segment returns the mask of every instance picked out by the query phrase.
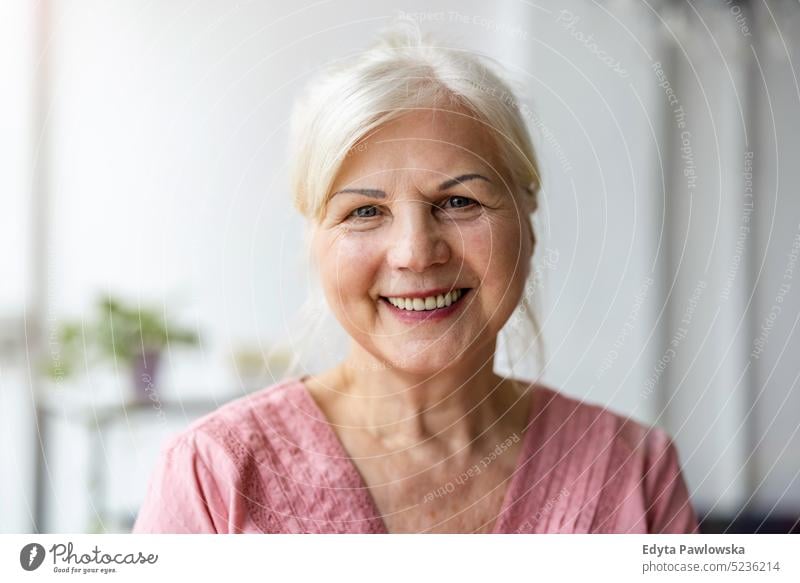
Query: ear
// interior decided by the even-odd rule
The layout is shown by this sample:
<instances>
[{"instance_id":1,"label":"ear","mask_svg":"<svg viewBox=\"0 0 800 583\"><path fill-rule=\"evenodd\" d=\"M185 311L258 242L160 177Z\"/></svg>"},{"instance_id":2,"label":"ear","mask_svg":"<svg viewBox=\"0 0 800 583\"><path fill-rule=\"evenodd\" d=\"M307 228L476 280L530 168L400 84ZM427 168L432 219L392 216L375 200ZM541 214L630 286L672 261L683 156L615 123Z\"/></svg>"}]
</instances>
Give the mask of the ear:
<instances>
[{"instance_id":1,"label":"ear","mask_svg":"<svg viewBox=\"0 0 800 583\"><path fill-rule=\"evenodd\" d=\"M538 207L538 183L534 182L530 183L522 188L523 194L522 198L523 202L523 206L525 213L529 215L534 213Z\"/></svg>"},{"instance_id":2,"label":"ear","mask_svg":"<svg viewBox=\"0 0 800 583\"><path fill-rule=\"evenodd\" d=\"M531 240L531 256L535 251L537 240L534 231L532 223L530 218L528 218L527 224L529 232L529 236Z\"/></svg>"}]
</instances>

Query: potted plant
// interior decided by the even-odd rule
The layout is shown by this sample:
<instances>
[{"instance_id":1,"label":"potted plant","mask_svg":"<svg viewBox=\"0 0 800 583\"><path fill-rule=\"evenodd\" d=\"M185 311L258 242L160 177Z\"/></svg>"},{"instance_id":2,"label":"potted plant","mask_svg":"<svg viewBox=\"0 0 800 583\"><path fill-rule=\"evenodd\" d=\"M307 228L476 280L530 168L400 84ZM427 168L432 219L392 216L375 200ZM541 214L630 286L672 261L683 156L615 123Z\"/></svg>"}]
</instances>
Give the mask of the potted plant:
<instances>
[{"instance_id":1,"label":"potted plant","mask_svg":"<svg viewBox=\"0 0 800 583\"><path fill-rule=\"evenodd\" d=\"M176 344L195 345L200 341L195 331L167 324L157 309L128 305L120 299L111 295L103 295L97 301L95 319L84 322L66 322L61 325L58 333L59 357L50 359L47 372L52 378L61 378L72 375L81 362L89 363L105 360L123 364L129 368L132 374L133 387L139 397L147 397L147 393L155 385L162 353L165 347Z\"/></svg>"}]
</instances>

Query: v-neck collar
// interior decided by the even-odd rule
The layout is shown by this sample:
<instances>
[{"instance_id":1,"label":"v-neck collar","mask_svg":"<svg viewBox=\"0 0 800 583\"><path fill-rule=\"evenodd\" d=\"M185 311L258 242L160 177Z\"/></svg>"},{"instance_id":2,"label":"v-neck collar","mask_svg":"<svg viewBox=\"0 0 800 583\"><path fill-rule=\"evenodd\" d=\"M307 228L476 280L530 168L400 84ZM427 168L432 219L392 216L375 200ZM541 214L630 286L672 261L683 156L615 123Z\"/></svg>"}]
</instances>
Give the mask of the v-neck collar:
<instances>
[{"instance_id":1,"label":"v-neck collar","mask_svg":"<svg viewBox=\"0 0 800 583\"><path fill-rule=\"evenodd\" d=\"M330 449L328 453L331 457L341 459L348 488L355 491L358 506L367 509L369 513L369 532L385 534L389 534L388 528L363 476L324 413L311 394L304 381L311 375L304 375L295 378L307 411L324 427L323 433L325 440L324 445ZM506 487L501 506L495 520L490 534L500 534L508 523L508 510L515 502L514 497L524 483L524 478L531 470L528 463L534 442L534 434L540 434L544 416L539 414L540 387L530 382L527 390L530 394L527 419L514 471L504 482Z\"/></svg>"}]
</instances>

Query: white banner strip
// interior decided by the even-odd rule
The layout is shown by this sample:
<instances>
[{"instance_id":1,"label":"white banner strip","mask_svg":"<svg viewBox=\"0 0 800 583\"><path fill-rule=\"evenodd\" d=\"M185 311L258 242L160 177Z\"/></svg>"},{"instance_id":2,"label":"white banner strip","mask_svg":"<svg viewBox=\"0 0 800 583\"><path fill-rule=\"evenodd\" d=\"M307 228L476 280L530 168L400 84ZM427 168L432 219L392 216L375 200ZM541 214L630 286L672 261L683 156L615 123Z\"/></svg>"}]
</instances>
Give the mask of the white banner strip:
<instances>
[{"instance_id":1,"label":"white banner strip","mask_svg":"<svg viewBox=\"0 0 800 583\"><path fill-rule=\"evenodd\" d=\"M259 577L260 581L390 582L459 581L503 581L566 580L661 581L766 581L800 581L800 536L783 535L512 535L0 535L0 582L86 580L117 582L185 581L190 577L228 582Z\"/></svg>"}]
</instances>

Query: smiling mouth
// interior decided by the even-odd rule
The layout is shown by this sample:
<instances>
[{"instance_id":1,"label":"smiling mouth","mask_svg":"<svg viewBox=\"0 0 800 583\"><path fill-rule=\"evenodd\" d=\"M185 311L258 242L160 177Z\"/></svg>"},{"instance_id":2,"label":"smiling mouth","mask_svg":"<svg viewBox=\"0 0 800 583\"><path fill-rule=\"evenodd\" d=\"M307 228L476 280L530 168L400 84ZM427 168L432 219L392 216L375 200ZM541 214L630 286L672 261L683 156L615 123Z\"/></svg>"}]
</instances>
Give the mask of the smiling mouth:
<instances>
[{"instance_id":1,"label":"smiling mouth","mask_svg":"<svg viewBox=\"0 0 800 583\"><path fill-rule=\"evenodd\" d=\"M393 308L409 312L433 312L447 308L461 301L470 292L472 288L459 288L445 294L423 298L410 298L390 297L380 296L380 299L391 305Z\"/></svg>"}]
</instances>

